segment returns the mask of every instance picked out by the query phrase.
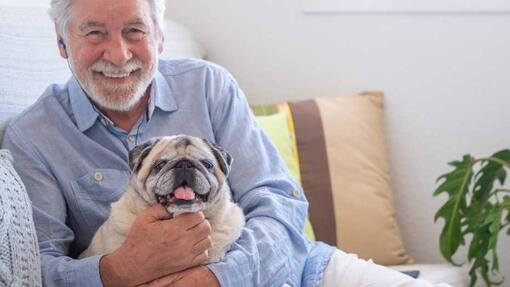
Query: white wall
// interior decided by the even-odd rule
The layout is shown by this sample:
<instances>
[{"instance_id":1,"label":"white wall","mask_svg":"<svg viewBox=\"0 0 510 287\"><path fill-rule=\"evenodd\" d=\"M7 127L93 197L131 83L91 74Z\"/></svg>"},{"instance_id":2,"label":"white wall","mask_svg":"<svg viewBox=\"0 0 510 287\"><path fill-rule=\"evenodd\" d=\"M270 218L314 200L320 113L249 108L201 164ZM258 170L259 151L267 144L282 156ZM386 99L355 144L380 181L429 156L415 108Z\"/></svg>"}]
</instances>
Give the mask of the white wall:
<instances>
[{"instance_id":1,"label":"white wall","mask_svg":"<svg viewBox=\"0 0 510 287\"><path fill-rule=\"evenodd\" d=\"M0 0L0 5L5 6L12 6L14 7L19 6L17 7L26 6L30 6L49 7L50 0L15 0L17 1L9 0Z\"/></svg>"},{"instance_id":2,"label":"white wall","mask_svg":"<svg viewBox=\"0 0 510 287\"><path fill-rule=\"evenodd\" d=\"M433 215L445 198L432 198L436 177L449 170L446 162L461 158L466 152L481 157L510 145L510 121L508 114L510 103L509 67L510 63L510 14L419 14L353 15L341 14L305 15L301 9L301 1L289 0L266 0L250 1L228 0L217 1L197 0L167 0L169 17L187 25L204 45L211 60L228 68L238 80L251 102L272 102L284 99L297 99L342 94L369 89L380 89L386 93L387 130L398 213L407 249L419 262L436 262L443 261L438 251L438 236L442 223L433 225ZM510 274L510 237L502 234L500 245L500 262L504 274ZM509 277L505 286L510 286Z\"/></svg>"}]
</instances>

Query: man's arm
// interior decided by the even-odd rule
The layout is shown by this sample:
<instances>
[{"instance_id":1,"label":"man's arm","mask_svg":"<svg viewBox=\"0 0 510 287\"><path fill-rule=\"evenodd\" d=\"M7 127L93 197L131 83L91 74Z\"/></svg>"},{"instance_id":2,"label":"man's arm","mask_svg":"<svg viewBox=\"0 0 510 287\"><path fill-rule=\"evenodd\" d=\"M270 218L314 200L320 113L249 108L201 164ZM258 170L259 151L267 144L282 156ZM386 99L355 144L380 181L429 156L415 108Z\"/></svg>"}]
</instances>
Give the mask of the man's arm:
<instances>
[{"instance_id":1,"label":"man's arm","mask_svg":"<svg viewBox=\"0 0 510 287\"><path fill-rule=\"evenodd\" d=\"M211 272L209 268L205 266L198 266L183 271L168 275L145 284L137 286L140 287L187 287L191 286L196 287L220 287L219 283L215 275Z\"/></svg>"},{"instance_id":2,"label":"man's arm","mask_svg":"<svg viewBox=\"0 0 510 287\"><path fill-rule=\"evenodd\" d=\"M232 154L234 161L229 179L234 199L243 209L247 222L241 237L222 261L209 266L223 286L280 286L287 282L299 285L301 278L301 274L307 252L307 242L303 235L303 228L308 205L300 187L291 177L276 149L255 121L243 93L231 76L227 74L224 79L223 88L219 94L208 97L211 118L216 142Z\"/></svg>"}]
</instances>

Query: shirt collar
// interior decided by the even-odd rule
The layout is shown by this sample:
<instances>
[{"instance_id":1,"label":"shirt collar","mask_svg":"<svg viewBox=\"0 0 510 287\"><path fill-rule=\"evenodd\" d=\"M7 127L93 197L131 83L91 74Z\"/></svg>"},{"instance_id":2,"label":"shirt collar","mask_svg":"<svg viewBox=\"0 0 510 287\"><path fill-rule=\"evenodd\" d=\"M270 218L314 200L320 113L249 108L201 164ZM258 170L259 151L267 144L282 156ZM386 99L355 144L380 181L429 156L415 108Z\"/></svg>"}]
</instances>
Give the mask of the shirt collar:
<instances>
[{"instance_id":1,"label":"shirt collar","mask_svg":"<svg viewBox=\"0 0 510 287\"><path fill-rule=\"evenodd\" d=\"M152 88L151 94L155 96L151 96L154 101L155 106L162 110L167 112L171 112L177 110L178 108L175 97L172 92L168 83L164 76L158 71L155 76L153 83L155 83ZM152 112L148 113L152 115Z\"/></svg>"},{"instance_id":2,"label":"shirt collar","mask_svg":"<svg viewBox=\"0 0 510 287\"><path fill-rule=\"evenodd\" d=\"M69 80L68 87L69 91L71 108L74 114L78 129L83 132L93 126L98 118L102 117L95 108L83 90L75 77L73 77ZM151 84L150 99L148 109L148 119L150 120L154 112L156 107L167 112L171 112L178 109L175 99L166 80L158 70Z\"/></svg>"},{"instance_id":3,"label":"shirt collar","mask_svg":"<svg viewBox=\"0 0 510 287\"><path fill-rule=\"evenodd\" d=\"M95 122L99 115L94 108L91 102L88 98L78 82L74 76L69 80L68 86L71 108L73 112L78 129L83 132L92 126Z\"/></svg>"}]
</instances>

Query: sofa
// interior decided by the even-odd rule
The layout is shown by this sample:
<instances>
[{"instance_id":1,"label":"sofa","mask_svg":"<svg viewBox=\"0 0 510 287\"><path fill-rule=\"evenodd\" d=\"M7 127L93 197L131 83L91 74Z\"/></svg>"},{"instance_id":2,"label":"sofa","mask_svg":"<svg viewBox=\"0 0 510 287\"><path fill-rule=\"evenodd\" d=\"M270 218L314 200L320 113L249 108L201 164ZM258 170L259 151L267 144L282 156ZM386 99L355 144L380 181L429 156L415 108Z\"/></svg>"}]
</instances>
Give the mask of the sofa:
<instances>
[{"instance_id":1,"label":"sofa","mask_svg":"<svg viewBox=\"0 0 510 287\"><path fill-rule=\"evenodd\" d=\"M309 218L305 232L310 239L323 241L364 258L410 274L431 282L443 282L455 286L468 286L469 276L466 268L455 267L445 263L418 262L406 253L396 217L388 161L384 127L384 94L379 91L366 91L359 94L288 102L283 101L252 106L253 113L262 128L267 132L294 176L302 184L310 203ZM0 41L2 48L0 52L0 142L7 122L36 100L50 82L64 82L71 76L66 61L59 57L53 26L47 15L44 7L26 5L22 7L3 4L0 8ZM162 58L181 58L185 57L206 58L206 51L184 26L167 19L165 30L166 46Z\"/></svg>"}]
</instances>

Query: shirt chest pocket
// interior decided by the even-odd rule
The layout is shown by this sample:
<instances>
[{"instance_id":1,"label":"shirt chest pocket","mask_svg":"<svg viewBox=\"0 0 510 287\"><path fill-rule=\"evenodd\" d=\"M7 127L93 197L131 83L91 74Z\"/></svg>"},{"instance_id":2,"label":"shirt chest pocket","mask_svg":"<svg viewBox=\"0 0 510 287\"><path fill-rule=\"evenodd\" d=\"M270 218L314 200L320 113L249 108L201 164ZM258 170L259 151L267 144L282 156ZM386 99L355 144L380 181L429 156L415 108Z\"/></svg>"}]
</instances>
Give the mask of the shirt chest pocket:
<instances>
[{"instance_id":1,"label":"shirt chest pocket","mask_svg":"<svg viewBox=\"0 0 510 287\"><path fill-rule=\"evenodd\" d=\"M111 209L110 205L121 197L125 190L128 182L129 173L125 171L106 169L96 169L86 173L72 183L72 187L76 202L76 206L79 210L84 220L92 230L96 230L106 219L109 215Z\"/></svg>"}]
</instances>

